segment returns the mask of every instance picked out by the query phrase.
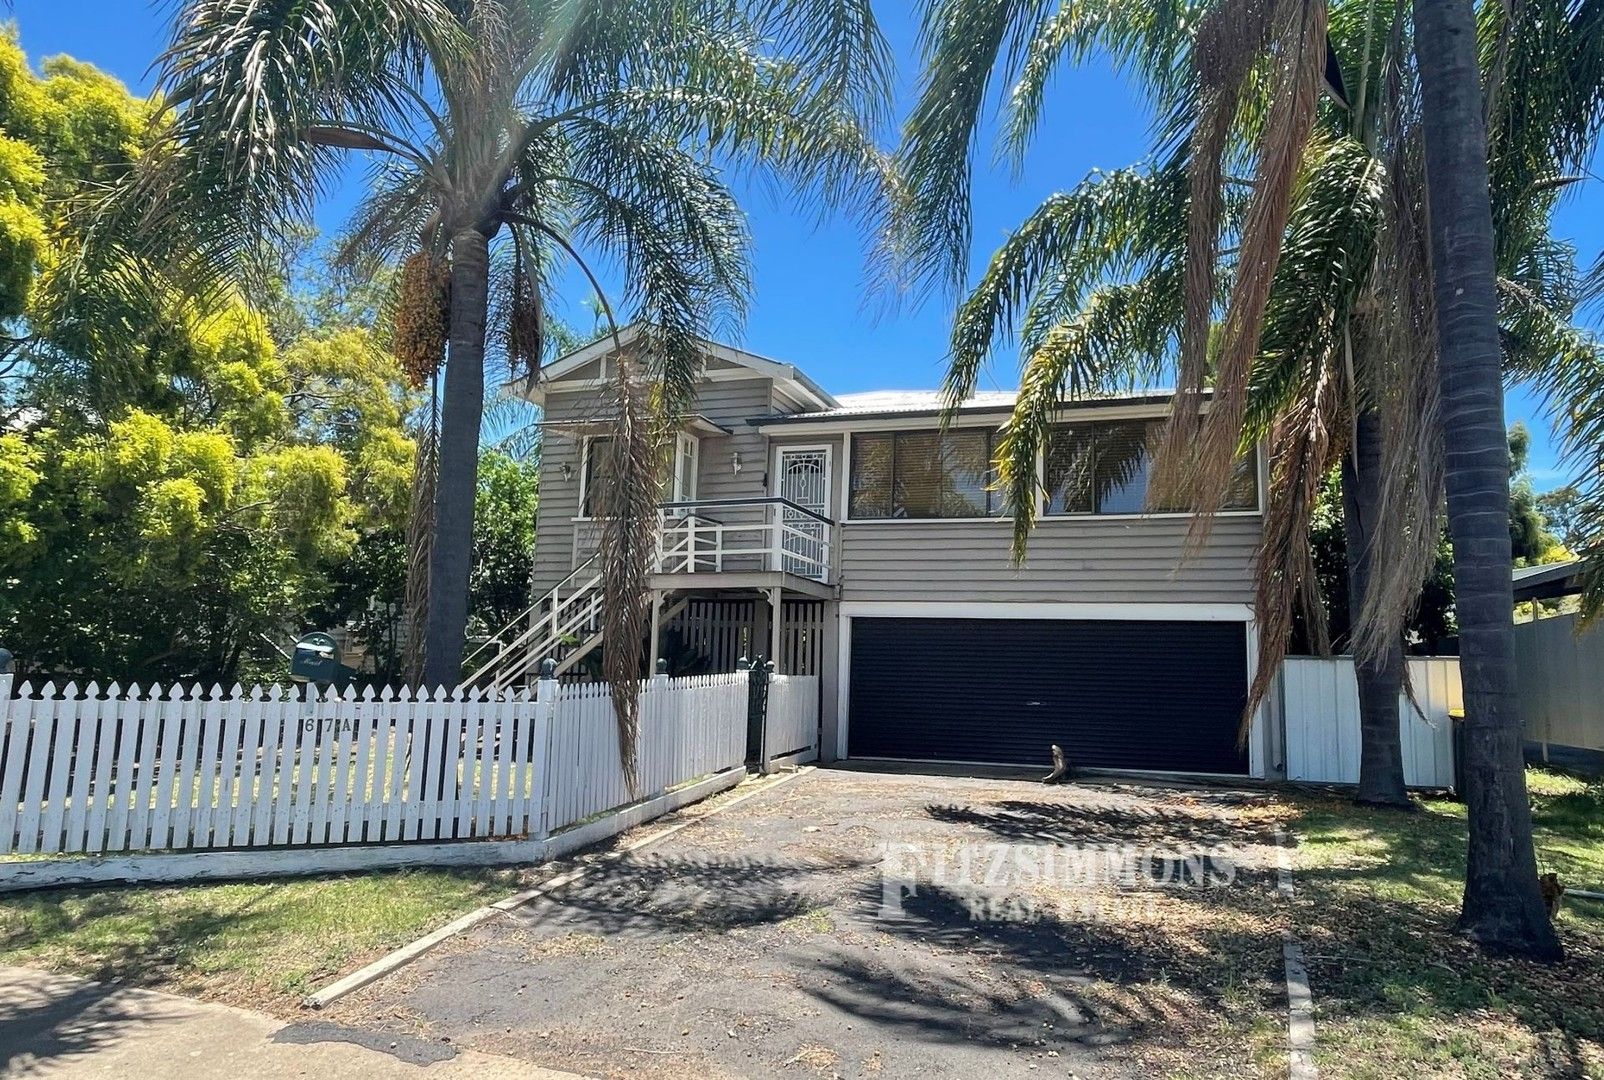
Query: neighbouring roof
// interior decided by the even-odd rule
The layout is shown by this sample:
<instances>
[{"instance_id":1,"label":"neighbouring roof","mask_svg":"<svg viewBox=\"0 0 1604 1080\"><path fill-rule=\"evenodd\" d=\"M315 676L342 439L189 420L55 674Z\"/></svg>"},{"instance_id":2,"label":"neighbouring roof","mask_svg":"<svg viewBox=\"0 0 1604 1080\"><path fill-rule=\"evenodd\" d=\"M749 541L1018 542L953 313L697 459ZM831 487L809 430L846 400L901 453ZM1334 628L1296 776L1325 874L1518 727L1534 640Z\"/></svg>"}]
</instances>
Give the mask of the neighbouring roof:
<instances>
[{"instance_id":1,"label":"neighbouring roof","mask_svg":"<svg viewBox=\"0 0 1604 1080\"><path fill-rule=\"evenodd\" d=\"M1514 598L1517 603L1539 599L1549 599L1578 594L1582 591L1584 575L1588 567L1584 560L1572 560L1564 562L1517 568L1512 571Z\"/></svg>"}]
</instances>

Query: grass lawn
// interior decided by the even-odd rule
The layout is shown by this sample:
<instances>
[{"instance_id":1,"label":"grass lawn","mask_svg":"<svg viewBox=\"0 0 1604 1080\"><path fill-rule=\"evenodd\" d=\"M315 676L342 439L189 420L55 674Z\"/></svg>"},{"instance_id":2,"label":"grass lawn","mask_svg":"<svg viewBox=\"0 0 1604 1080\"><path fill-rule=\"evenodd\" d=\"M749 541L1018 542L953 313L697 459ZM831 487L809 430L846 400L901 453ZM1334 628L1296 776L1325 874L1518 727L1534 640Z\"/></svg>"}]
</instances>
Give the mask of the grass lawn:
<instances>
[{"instance_id":1,"label":"grass lawn","mask_svg":"<svg viewBox=\"0 0 1604 1080\"><path fill-rule=\"evenodd\" d=\"M1341 799L1294 798L1292 827L1298 838L1295 931L1306 947L1316 1011L1319 1067L1323 1075L1348 1077L1553 1075L1604 1077L1604 903L1567 897L1556 924L1569 958L1558 967L1489 958L1451 930L1461 894L1465 850L1465 809L1458 802L1431 799L1419 815L1359 810ZM1574 889L1604 890L1604 783L1589 784L1557 773L1529 770L1540 868Z\"/></svg>"},{"instance_id":2,"label":"grass lawn","mask_svg":"<svg viewBox=\"0 0 1604 1080\"><path fill-rule=\"evenodd\" d=\"M516 891L517 871L447 871L418 869L360 875L257 883L57 890L0 897L0 963L45 968L109 981L115 980L282 1013L293 1011L304 994L467 911Z\"/></svg>"}]
</instances>

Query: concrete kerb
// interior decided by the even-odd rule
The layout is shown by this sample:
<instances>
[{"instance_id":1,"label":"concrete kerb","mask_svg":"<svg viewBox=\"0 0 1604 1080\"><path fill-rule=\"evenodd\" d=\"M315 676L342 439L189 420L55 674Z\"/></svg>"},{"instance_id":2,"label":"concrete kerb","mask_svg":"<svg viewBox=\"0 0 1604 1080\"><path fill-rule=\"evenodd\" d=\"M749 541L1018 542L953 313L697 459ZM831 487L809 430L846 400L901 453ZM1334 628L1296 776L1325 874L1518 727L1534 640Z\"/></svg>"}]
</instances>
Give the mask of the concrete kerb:
<instances>
[{"instance_id":1,"label":"concrete kerb","mask_svg":"<svg viewBox=\"0 0 1604 1080\"><path fill-rule=\"evenodd\" d=\"M411 963L448 940L500 915L516 910L552 890L569 884L600 868L660 842L681 831L785 785L814 769L809 766L779 778L765 777L757 781L760 786L700 816L658 830L536 886L474 910L343 977L303 999L303 1008L321 1009ZM564 834L562 838L573 837L577 840L549 857L556 858L616 834L622 827L587 838L584 834L595 825L618 825L616 818L646 809L645 803L641 808L632 808ZM628 828L641 822L636 821L622 826Z\"/></svg>"},{"instance_id":2,"label":"concrete kerb","mask_svg":"<svg viewBox=\"0 0 1604 1080\"><path fill-rule=\"evenodd\" d=\"M1314 1059L1316 1044L1312 997L1301 943L1288 930L1283 936L1284 975L1288 1001L1288 1040L1289 1080L1317 1080L1318 1072ZM1279 828L1276 832L1277 848L1277 887L1283 900L1289 901L1295 896L1291 852L1291 837Z\"/></svg>"}]
</instances>

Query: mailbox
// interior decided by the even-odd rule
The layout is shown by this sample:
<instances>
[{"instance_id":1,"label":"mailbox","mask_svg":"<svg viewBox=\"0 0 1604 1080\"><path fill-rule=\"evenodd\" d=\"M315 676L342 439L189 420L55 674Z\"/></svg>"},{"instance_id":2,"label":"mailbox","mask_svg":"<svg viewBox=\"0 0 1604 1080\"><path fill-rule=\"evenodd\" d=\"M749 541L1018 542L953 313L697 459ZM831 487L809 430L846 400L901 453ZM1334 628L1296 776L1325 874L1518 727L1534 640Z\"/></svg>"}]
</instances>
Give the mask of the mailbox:
<instances>
[{"instance_id":1,"label":"mailbox","mask_svg":"<svg viewBox=\"0 0 1604 1080\"><path fill-rule=\"evenodd\" d=\"M295 643L291 660L291 675L296 678L315 683L330 684L338 681L343 673L338 646L333 637L323 632L313 632L305 635Z\"/></svg>"}]
</instances>

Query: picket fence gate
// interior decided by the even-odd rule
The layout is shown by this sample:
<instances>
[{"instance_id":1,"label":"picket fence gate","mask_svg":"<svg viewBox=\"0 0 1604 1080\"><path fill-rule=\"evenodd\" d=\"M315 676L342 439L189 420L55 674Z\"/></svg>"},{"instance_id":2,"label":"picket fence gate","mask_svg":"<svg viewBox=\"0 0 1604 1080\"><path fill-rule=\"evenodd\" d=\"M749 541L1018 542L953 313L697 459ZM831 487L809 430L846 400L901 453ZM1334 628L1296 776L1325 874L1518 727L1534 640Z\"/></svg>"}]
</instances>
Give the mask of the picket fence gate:
<instances>
[{"instance_id":1,"label":"picket fence gate","mask_svg":"<svg viewBox=\"0 0 1604 1080\"><path fill-rule=\"evenodd\" d=\"M13 698L7 676L0 676L0 707L6 710L0 753L0 854L77 854L359 845L546 836L566 826L745 762L748 676L734 673L673 679L661 676L642 684L634 791L621 764L610 690L605 685L540 682L537 690L489 695L479 691L308 693L295 686L129 688L24 683Z\"/></svg>"},{"instance_id":2,"label":"picket fence gate","mask_svg":"<svg viewBox=\"0 0 1604 1080\"><path fill-rule=\"evenodd\" d=\"M819 700L820 680L815 676L796 676L776 675L769 678L764 749L767 758L794 761L816 760L819 746L820 716Z\"/></svg>"}]
</instances>

